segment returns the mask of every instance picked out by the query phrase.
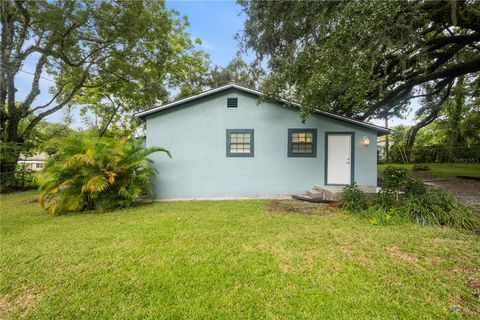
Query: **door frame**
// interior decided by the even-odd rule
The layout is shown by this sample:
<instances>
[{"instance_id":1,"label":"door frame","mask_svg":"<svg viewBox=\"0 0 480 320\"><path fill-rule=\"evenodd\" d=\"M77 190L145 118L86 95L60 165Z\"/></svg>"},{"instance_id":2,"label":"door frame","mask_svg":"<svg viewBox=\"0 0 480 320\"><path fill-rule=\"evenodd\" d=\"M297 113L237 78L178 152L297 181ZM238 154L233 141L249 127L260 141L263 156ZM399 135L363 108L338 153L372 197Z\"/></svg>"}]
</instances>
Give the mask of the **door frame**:
<instances>
[{"instance_id":1,"label":"door frame","mask_svg":"<svg viewBox=\"0 0 480 320\"><path fill-rule=\"evenodd\" d=\"M325 169L324 176L324 185L337 186L343 186L346 184L329 184L328 181L328 139L329 135L350 135L351 139L351 157L350 161L351 169L351 185L355 181L354 177L355 169L355 148L354 150L355 142L355 132L349 131L329 131L325 132L325 156L324 165Z\"/></svg>"}]
</instances>

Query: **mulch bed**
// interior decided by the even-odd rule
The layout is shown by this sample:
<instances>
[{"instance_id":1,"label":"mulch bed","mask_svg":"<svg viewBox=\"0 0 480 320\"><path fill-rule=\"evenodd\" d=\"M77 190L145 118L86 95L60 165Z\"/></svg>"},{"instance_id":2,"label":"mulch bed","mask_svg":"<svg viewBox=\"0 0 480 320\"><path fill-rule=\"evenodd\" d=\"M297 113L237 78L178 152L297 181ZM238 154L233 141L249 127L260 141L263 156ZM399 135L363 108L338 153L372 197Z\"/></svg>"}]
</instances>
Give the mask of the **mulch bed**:
<instances>
[{"instance_id":1,"label":"mulch bed","mask_svg":"<svg viewBox=\"0 0 480 320\"><path fill-rule=\"evenodd\" d=\"M467 204L471 206L480 212L480 181L473 179L468 179L456 177L448 178L442 178L434 177L427 175L415 175L412 177L422 181L428 185L436 187L440 189L451 193L461 200ZM378 177L378 186L381 186L383 182L381 178L382 177Z\"/></svg>"},{"instance_id":2,"label":"mulch bed","mask_svg":"<svg viewBox=\"0 0 480 320\"><path fill-rule=\"evenodd\" d=\"M461 200L470 205L480 210L480 181L465 179L453 178L455 179L433 181L430 183L442 190L447 191L453 194Z\"/></svg>"},{"instance_id":3,"label":"mulch bed","mask_svg":"<svg viewBox=\"0 0 480 320\"><path fill-rule=\"evenodd\" d=\"M312 215L323 215L328 214L340 206L338 203L313 203L295 200L280 200L276 199L269 202L267 209L271 212L288 212L305 214Z\"/></svg>"}]
</instances>

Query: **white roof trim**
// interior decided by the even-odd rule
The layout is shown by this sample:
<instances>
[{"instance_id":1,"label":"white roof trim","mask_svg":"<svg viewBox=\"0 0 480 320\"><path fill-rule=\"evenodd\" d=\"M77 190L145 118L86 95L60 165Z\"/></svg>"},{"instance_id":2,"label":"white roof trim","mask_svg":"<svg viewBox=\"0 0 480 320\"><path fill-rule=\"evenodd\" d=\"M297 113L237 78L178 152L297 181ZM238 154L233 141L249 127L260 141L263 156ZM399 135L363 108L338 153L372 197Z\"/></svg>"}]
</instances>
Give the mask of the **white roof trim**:
<instances>
[{"instance_id":1,"label":"white roof trim","mask_svg":"<svg viewBox=\"0 0 480 320\"><path fill-rule=\"evenodd\" d=\"M142 117L161 111L204 97L232 88L236 89L253 94L253 95L262 96L263 94L262 92L235 84L229 84L214 89L208 90L199 94L195 95L185 98L157 107L135 114L135 117ZM339 115L319 109L315 109L314 113L335 119L345 122L355 124L360 126L369 128L374 130L386 134L390 133L390 130L386 128L369 123ZM278 99L278 101L282 102L288 105L292 105L297 107L301 107L301 105L297 103L283 99Z\"/></svg>"},{"instance_id":2,"label":"white roof trim","mask_svg":"<svg viewBox=\"0 0 480 320\"><path fill-rule=\"evenodd\" d=\"M136 117L141 117L160 111L185 103L219 92L227 89L234 88L244 91L247 91L256 95L261 94L260 92L233 84L230 84L213 89L202 92L202 93L185 98L157 107L135 114Z\"/></svg>"}]
</instances>

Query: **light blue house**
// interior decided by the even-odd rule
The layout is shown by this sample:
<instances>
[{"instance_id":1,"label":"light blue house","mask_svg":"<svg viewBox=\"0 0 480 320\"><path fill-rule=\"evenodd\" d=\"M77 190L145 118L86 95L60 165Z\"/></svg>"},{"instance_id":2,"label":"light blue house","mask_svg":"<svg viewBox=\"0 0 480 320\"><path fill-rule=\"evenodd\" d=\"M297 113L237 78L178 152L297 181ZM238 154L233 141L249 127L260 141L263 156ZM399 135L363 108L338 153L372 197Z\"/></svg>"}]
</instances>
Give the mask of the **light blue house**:
<instances>
[{"instance_id":1,"label":"light blue house","mask_svg":"<svg viewBox=\"0 0 480 320\"><path fill-rule=\"evenodd\" d=\"M230 84L137 114L146 121L146 147L160 146L172 151L171 159L159 153L150 156L160 174L155 179L157 197L163 199L262 197L289 195L303 192L312 186L345 185L356 181L360 186L375 187L377 182L377 150L376 146L377 136L387 134L389 129L319 110L302 124L296 105L287 107L285 102L259 102L260 92L234 84Z\"/></svg>"}]
</instances>

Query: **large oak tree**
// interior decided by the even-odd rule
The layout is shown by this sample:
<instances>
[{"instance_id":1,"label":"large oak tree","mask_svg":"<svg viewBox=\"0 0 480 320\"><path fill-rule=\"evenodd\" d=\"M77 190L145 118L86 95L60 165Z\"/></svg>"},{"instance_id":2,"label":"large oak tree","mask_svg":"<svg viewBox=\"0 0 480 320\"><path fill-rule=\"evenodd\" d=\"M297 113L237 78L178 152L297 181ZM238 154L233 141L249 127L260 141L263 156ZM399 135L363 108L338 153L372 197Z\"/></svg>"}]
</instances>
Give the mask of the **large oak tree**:
<instances>
[{"instance_id":1,"label":"large oak tree","mask_svg":"<svg viewBox=\"0 0 480 320\"><path fill-rule=\"evenodd\" d=\"M304 117L308 116L315 107L362 119L375 118L402 114L410 100L417 96L432 96L441 101L457 78L466 75L478 79L480 68L480 0L444 1L391 1L387 0L351 1L241 1L241 5L247 17L244 32L239 36L244 48L255 50L258 60L268 59L271 74L264 83L263 91L270 95L296 100L304 106L301 111Z\"/></svg>"},{"instance_id":2,"label":"large oak tree","mask_svg":"<svg viewBox=\"0 0 480 320\"><path fill-rule=\"evenodd\" d=\"M202 68L204 53L194 50L194 43L185 31L188 21L184 18L180 18L176 12L166 8L163 1L150 0L120 1L87 0L81 1L46 1L0 0L1 31L0 84L0 137L3 146L22 145L42 119L73 103L97 103L111 100L126 106L144 109L168 98L168 92L171 87L179 87L188 77L192 69ZM25 62L35 61L31 86L28 93L19 91L26 90L18 86L17 81L20 72L25 72ZM14 157L2 158L0 168L3 177L14 169L20 148L9 148ZM40 92L40 84L47 77L55 81L50 90L51 100L43 104L37 103ZM19 100L19 93L26 97ZM27 125L18 126L27 120ZM3 148L2 153L8 150Z\"/></svg>"}]
</instances>

